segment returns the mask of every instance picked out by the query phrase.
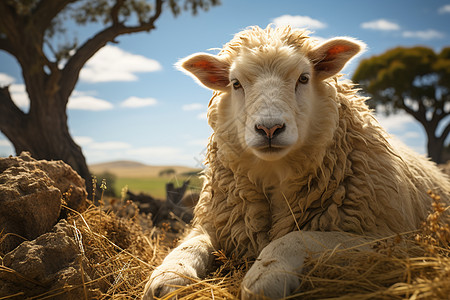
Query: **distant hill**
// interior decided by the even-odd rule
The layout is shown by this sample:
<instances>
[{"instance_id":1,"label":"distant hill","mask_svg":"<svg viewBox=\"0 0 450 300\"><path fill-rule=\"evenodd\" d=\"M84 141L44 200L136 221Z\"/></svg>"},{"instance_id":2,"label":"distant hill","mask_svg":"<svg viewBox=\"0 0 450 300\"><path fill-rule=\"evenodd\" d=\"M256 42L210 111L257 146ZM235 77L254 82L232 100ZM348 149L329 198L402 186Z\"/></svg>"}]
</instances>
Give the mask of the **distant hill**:
<instances>
[{"instance_id":1,"label":"distant hill","mask_svg":"<svg viewBox=\"0 0 450 300\"><path fill-rule=\"evenodd\" d=\"M149 165L147 165L139 162L122 160L121 161L117 161L107 162L95 164L90 165L90 167L97 169L102 169L127 168L134 168L145 167Z\"/></svg>"},{"instance_id":2,"label":"distant hill","mask_svg":"<svg viewBox=\"0 0 450 300\"><path fill-rule=\"evenodd\" d=\"M100 174L105 172L109 172L115 175L119 178L123 177L130 178L139 178L152 177L159 176L159 173L164 170L171 169L175 170L175 174L182 174L182 173L199 171L201 170L193 168L182 166L153 166L144 164L139 162L131 161L114 161L112 162L108 162L89 165L89 169L91 173L96 174Z\"/></svg>"}]
</instances>

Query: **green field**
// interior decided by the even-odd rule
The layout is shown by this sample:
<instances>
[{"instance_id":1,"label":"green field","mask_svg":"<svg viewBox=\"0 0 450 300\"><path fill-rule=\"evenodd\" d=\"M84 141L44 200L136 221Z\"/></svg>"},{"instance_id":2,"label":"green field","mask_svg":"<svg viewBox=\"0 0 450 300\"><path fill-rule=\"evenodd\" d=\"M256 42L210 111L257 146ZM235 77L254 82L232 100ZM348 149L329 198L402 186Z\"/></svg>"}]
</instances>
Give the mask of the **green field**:
<instances>
[{"instance_id":1,"label":"green field","mask_svg":"<svg viewBox=\"0 0 450 300\"><path fill-rule=\"evenodd\" d=\"M170 177L158 177L136 178L117 178L115 184L114 188L116 195L121 195L121 191L123 187L128 186L128 190L136 194L139 193L144 193L150 195L155 198L162 199L166 199L166 183L170 182L174 183L176 187L182 185L184 180L191 180L188 189L190 190L199 191L202 185L201 180L197 177L193 177L177 176L172 178Z\"/></svg>"},{"instance_id":2,"label":"green field","mask_svg":"<svg viewBox=\"0 0 450 300\"><path fill-rule=\"evenodd\" d=\"M151 166L136 162L130 161L114 161L116 162L102 163L89 166L91 173L96 175L97 179L97 185L100 186L102 179L106 179L107 191L114 190L115 196L120 197L122 189L128 185L128 190L136 194L143 193L150 195L155 198L162 199L166 199L166 189L165 187L168 182L174 183L175 187L181 186L185 180L191 180L187 190L200 191L202 184L198 174L202 170L180 166ZM169 169L171 174L166 174Z\"/></svg>"}]
</instances>

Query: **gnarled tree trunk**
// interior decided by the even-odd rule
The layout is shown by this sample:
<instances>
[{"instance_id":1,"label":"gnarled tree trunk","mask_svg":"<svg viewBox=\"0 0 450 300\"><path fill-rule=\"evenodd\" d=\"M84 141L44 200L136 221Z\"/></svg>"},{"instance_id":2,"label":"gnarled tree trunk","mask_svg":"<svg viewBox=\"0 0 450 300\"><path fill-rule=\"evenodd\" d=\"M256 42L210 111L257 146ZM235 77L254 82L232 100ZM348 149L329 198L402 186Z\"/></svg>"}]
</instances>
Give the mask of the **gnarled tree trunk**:
<instances>
[{"instance_id":1,"label":"gnarled tree trunk","mask_svg":"<svg viewBox=\"0 0 450 300\"><path fill-rule=\"evenodd\" d=\"M44 104L50 102L54 103L59 101L48 101L48 99L41 99L37 101L36 97L42 97L42 95L34 95L35 103L42 103L37 107L33 106L28 114L24 113L14 105L7 88L1 88L0 95L0 129L11 142L15 149L17 155L24 151L29 151L34 159L57 160L62 160L70 165L81 177L85 179L86 189L90 195L92 192L92 182L90 173L84 156L81 149L73 140L68 130L65 106L55 105L49 106Z\"/></svg>"},{"instance_id":2,"label":"gnarled tree trunk","mask_svg":"<svg viewBox=\"0 0 450 300\"><path fill-rule=\"evenodd\" d=\"M431 134L427 134L427 147L428 155L431 159L432 160L438 164L440 164L445 163L444 159L445 139L448 136L443 134L442 133L441 137L437 137L433 134L429 133ZM450 124L447 125L450 126Z\"/></svg>"},{"instance_id":3,"label":"gnarled tree trunk","mask_svg":"<svg viewBox=\"0 0 450 300\"><path fill-rule=\"evenodd\" d=\"M146 20L140 20L136 26L127 26L119 20L119 13L126 1L118 0L113 4L110 13L112 22L76 49L75 53L67 59L63 67L59 59L52 59L46 56L44 49L45 34L48 29L52 28L54 19L65 7L76 0L60 0L56 1L36 1L35 5L23 5L19 2L0 1L0 50L4 50L16 58L21 67L24 82L30 101L30 108L28 113L21 111L12 100L8 87L0 87L0 129L13 144L18 155L22 151L29 151L35 159L62 160L69 164L85 181L88 193L92 193L92 182L85 158L80 148L73 140L68 129L66 109L69 98L76 85L80 72L85 63L100 49L119 35L152 30L162 11L163 0L155 0L154 13Z\"/></svg>"}]
</instances>

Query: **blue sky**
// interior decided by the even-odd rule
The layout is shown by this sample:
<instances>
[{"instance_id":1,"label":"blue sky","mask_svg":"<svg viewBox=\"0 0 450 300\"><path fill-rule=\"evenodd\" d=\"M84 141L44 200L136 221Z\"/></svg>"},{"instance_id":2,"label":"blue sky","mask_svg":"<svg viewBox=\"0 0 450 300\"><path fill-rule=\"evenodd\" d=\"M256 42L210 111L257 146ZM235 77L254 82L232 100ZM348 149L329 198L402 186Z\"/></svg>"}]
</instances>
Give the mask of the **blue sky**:
<instances>
[{"instance_id":1,"label":"blue sky","mask_svg":"<svg viewBox=\"0 0 450 300\"><path fill-rule=\"evenodd\" d=\"M223 0L221 5L194 16L186 12L175 19L167 9L156 23L157 29L149 33L141 33L118 37L118 44L109 44L93 57L82 71L80 79L70 100L68 110L70 132L77 143L81 145L88 162L93 163L117 160L134 160L154 165L182 165L198 167L203 159L207 139L212 132L206 122L206 108L211 95L210 91L199 86L189 77L174 68L174 64L180 59L196 52L204 52L212 48L219 48L231 39L234 34L251 25L266 26L270 23L281 24L289 23L294 26L307 27L318 37L325 39L337 36L350 36L363 41L368 45L368 50L345 68L344 73L350 78L360 59L382 53L388 49L398 46L426 45L438 51L450 44L450 1L431 0L427 1L408 0L346 1L325 0L307 1L300 0L256 1ZM379 120L387 130L419 153L425 153L425 134L421 126L405 113L387 117L379 116ZM15 101L23 110L27 111L27 101L20 69L14 58L4 52L0 52L0 84L10 84L10 90ZM71 28L68 35L60 38L59 42L69 41L75 37L81 42L96 30L95 26ZM14 154L13 147L0 132L0 156Z\"/></svg>"}]
</instances>

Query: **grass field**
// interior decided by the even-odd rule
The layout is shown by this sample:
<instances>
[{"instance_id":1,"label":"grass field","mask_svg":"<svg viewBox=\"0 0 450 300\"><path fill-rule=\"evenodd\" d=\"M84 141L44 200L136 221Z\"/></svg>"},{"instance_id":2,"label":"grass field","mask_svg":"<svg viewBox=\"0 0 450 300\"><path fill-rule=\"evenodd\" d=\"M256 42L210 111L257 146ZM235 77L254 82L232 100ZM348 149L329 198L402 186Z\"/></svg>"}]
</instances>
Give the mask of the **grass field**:
<instances>
[{"instance_id":1,"label":"grass field","mask_svg":"<svg viewBox=\"0 0 450 300\"><path fill-rule=\"evenodd\" d=\"M151 195L153 197L160 199L166 199L166 189L165 187L168 182L171 182L175 184L175 186L181 186L184 180L189 180L190 182L188 189L196 191L200 191L201 187L201 180L197 177L192 176L188 177L184 176L176 176L174 177L158 177L136 178L129 178L125 177L121 178L117 178L115 185L115 189L116 195L120 195L121 191L123 187L128 186L128 190L134 193L143 193Z\"/></svg>"},{"instance_id":2,"label":"grass field","mask_svg":"<svg viewBox=\"0 0 450 300\"><path fill-rule=\"evenodd\" d=\"M168 182L172 182L176 187L182 185L185 180L190 180L188 190L200 191L202 183L198 175L185 175L186 173L195 174L201 170L182 166L152 166L130 161L117 161L115 162L97 164L89 166L90 172L97 176L98 184L106 176L107 188L113 188L116 195L120 196L123 188L128 185L128 190L134 193L144 193L159 199L166 199L166 191L165 187ZM160 176L161 171L172 169L173 174ZM108 180L108 175L104 176L105 173L109 173L109 177L114 177L113 187L111 187L111 179Z\"/></svg>"}]
</instances>

